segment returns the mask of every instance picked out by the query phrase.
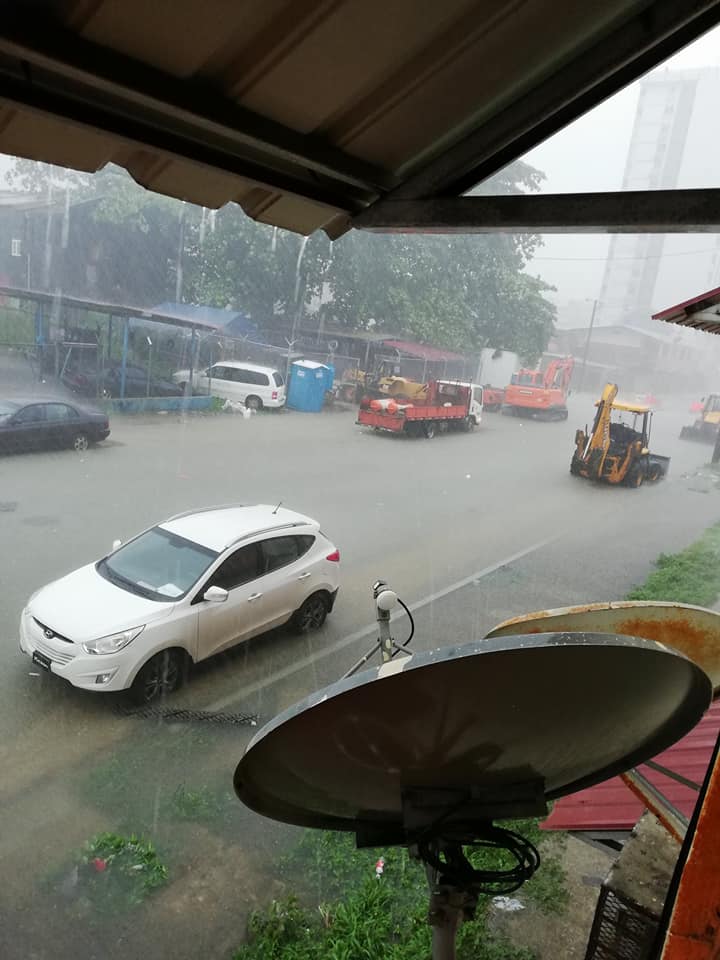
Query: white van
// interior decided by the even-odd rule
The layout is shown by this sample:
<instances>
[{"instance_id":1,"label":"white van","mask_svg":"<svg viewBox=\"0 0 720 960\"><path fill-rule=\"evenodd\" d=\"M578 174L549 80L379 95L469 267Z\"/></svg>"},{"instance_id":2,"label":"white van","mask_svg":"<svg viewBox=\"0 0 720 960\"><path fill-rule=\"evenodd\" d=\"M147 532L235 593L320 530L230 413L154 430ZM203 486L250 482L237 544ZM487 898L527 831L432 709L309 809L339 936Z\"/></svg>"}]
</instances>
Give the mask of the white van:
<instances>
[{"instance_id":1,"label":"white van","mask_svg":"<svg viewBox=\"0 0 720 960\"><path fill-rule=\"evenodd\" d=\"M193 389L198 392L211 394L221 398L245 404L249 409L276 408L284 406L286 401L285 377L276 368L235 361L220 361L203 370L193 372ZM173 381L184 386L188 382L189 370L182 370L173 374Z\"/></svg>"}]
</instances>

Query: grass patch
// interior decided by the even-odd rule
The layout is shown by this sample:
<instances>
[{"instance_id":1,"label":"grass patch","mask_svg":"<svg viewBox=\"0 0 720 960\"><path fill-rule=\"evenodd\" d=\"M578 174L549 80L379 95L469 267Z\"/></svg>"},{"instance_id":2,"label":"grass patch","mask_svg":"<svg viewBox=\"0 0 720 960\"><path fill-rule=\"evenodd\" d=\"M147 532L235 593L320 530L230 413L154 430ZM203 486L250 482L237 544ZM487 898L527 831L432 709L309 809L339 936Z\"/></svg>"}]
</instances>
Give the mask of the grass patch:
<instances>
[{"instance_id":1,"label":"grass patch","mask_svg":"<svg viewBox=\"0 0 720 960\"><path fill-rule=\"evenodd\" d=\"M350 834L306 830L294 850L280 863L287 883L295 888L295 894L251 915L248 927L248 942L237 950L233 960L350 960L381 957L391 960L413 960L430 955L431 929L427 922L428 891L424 870L403 848L357 850ZM536 903L543 912L561 912L567 900L563 871L553 855L553 842L539 830L538 820L513 821L512 828L543 848L543 863L535 877L523 889L523 897ZM492 898L483 895L479 901L475 920L460 927L457 948L457 960L531 960L534 954L488 932L487 915ZM476 868L498 867L501 853L478 849L467 854ZM385 861L384 876L379 880L374 878L374 865L381 855Z\"/></svg>"},{"instance_id":2,"label":"grass patch","mask_svg":"<svg viewBox=\"0 0 720 960\"><path fill-rule=\"evenodd\" d=\"M134 835L124 836L114 833L101 833L89 840L81 850L73 856L70 866L66 865L49 877L45 884L49 890L61 890L64 899L74 902L81 913L90 916L113 916L125 912L141 903L155 890L168 881L168 870L160 859L154 846L150 841Z\"/></svg>"},{"instance_id":3,"label":"grass patch","mask_svg":"<svg viewBox=\"0 0 720 960\"><path fill-rule=\"evenodd\" d=\"M700 539L687 548L675 554L660 554L656 562L656 570L651 573L644 584L632 590L627 596L627 600L655 600L693 604L706 607L712 605L720 594L720 524L715 524L707 529Z\"/></svg>"},{"instance_id":4,"label":"grass patch","mask_svg":"<svg viewBox=\"0 0 720 960\"><path fill-rule=\"evenodd\" d=\"M167 813L171 818L202 823L211 823L223 818L227 811L230 802L239 803L229 792L215 792L208 787L203 785L195 789L189 788L184 784L180 784L176 789L168 805Z\"/></svg>"},{"instance_id":5,"label":"grass patch","mask_svg":"<svg viewBox=\"0 0 720 960\"><path fill-rule=\"evenodd\" d=\"M245 811L232 793L231 782L226 763L218 767L216 749L227 740L220 731L192 728L172 732L163 725L152 729L145 729L142 735L118 747L110 757L87 772L79 782L78 789L82 801L99 808L120 831L155 835L160 831L167 834L170 841L175 827L180 821L199 823L222 832L235 829ZM193 771L193 782L188 782L188 771Z\"/></svg>"}]
</instances>

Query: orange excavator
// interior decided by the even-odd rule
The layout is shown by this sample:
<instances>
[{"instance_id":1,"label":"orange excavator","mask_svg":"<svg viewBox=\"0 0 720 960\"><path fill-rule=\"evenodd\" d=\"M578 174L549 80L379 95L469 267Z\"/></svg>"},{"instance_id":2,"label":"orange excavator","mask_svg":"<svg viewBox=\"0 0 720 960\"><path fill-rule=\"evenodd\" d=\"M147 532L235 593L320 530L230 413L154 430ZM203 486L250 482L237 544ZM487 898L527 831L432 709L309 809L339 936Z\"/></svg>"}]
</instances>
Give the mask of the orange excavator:
<instances>
[{"instance_id":1,"label":"orange excavator","mask_svg":"<svg viewBox=\"0 0 720 960\"><path fill-rule=\"evenodd\" d=\"M558 359L553 359L544 371L521 369L513 377L513 382L506 387L503 412L514 416L533 416L538 419L551 420L565 420L568 416L566 401L574 365L574 358L569 356Z\"/></svg>"}]
</instances>

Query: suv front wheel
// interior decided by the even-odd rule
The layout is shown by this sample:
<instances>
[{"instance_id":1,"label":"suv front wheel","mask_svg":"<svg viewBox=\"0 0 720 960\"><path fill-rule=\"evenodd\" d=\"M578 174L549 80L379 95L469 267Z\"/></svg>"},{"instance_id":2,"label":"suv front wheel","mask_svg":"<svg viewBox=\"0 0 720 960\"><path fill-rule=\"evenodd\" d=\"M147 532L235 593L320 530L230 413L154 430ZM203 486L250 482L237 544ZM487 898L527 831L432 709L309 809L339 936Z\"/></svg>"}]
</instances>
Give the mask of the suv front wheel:
<instances>
[{"instance_id":1,"label":"suv front wheel","mask_svg":"<svg viewBox=\"0 0 720 960\"><path fill-rule=\"evenodd\" d=\"M184 678L185 659L178 650L163 650L155 655L143 665L136 676L130 689L130 697L137 705L148 705L161 699L173 692L181 686Z\"/></svg>"}]
</instances>

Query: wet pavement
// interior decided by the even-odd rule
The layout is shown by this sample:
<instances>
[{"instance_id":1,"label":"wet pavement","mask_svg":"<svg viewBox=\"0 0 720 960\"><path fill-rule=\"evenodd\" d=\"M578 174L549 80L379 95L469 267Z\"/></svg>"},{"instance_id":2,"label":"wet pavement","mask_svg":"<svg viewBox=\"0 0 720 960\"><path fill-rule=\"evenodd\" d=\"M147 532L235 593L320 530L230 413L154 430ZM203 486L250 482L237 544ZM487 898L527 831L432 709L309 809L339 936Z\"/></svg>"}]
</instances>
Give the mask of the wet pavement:
<instances>
[{"instance_id":1,"label":"wet pavement","mask_svg":"<svg viewBox=\"0 0 720 960\"><path fill-rule=\"evenodd\" d=\"M284 413L252 417L159 415L113 420L110 441L81 455L71 451L0 457L0 540L3 546L0 586L0 759L4 772L0 792L4 815L0 854L9 866L0 900L0 952L6 957L56 957L58 935L81 956L157 955L161 944L177 958L193 957L213 943L233 944L243 936L245 910L277 881L276 857L282 831L229 805L222 829L195 821L173 824L164 803L185 782L229 791L232 772L253 727L211 731L201 743L188 725L130 718L117 711L117 698L75 692L51 677L35 677L17 650L17 618L29 594L40 585L108 551L110 544L176 512L213 503L279 501L318 518L342 552L342 590L336 609L321 632L302 638L281 629L201 666L173 704L179 708L257 713L261 720L342 674L373 640L370 584L381 577L416 611L416 650L474 640L505 618L535 609L619 598L647 575L657 554L683 548L720 517L720 491L699 491L691 479L712 448L677 440L681 425L690 419L685 401L657 415L652 450L673 457L666 481L636 490L593 486L568 474L574 431L592 417L592 398L573 397L567 423L538 423L488 414L475 434L450 434L427 441L376 435L355 426L351 410L315 415ZM44 876L97 830L133 826L132 819L170 849L174 878L152 908L146 903L130 918L109 920L92 929L76 924L75 905L43 900ZM56 919L44 931L25 927L39 903ZM135 806L123 792L133 776L141 786ZM117 776L122 803L99 785ZM408 624L399 616L394 630L401 641Z\"/></svg>"}]
</instances>

